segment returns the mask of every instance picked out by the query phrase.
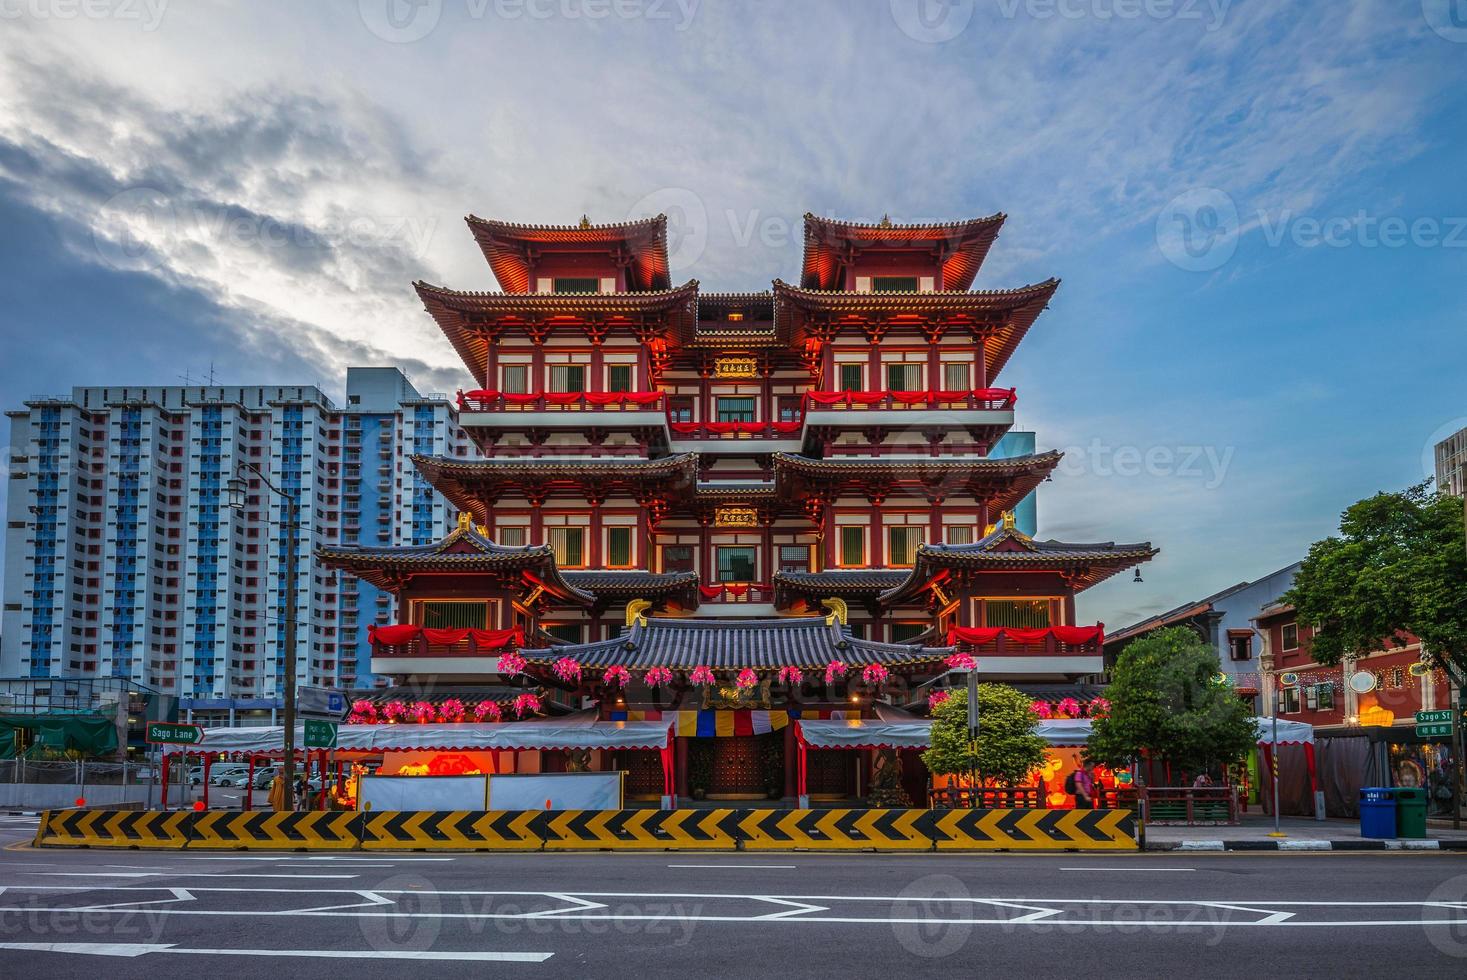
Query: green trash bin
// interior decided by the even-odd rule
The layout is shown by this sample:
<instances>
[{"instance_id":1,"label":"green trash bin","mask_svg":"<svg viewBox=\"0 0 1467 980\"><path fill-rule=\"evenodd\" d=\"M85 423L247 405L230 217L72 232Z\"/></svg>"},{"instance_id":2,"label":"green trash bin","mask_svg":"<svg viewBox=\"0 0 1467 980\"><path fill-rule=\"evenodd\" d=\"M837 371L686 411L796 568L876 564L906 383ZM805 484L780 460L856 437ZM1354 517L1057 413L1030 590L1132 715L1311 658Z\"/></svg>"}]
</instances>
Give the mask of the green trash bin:
<instances>
[{"instance_id":1,"label":"green trash bin","mask_svg":"<svg viewBox=\"0 0 1467 980\"><path fill-rule=\"evenodd\" d=\"M1396 832L1398 838L1426 839L1427 792L1424 788L1414 787L1396 787L1393 791L1396 807Z\"/></svg>"}]
</instances>

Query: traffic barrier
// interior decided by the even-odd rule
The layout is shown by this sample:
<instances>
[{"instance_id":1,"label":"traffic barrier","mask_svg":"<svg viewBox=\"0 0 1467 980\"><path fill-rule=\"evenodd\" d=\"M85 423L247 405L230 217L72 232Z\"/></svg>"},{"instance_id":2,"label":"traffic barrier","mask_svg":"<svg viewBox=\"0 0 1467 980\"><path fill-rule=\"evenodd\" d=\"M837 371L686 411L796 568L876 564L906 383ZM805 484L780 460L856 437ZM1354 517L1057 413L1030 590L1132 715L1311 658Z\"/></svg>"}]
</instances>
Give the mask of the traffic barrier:
<instances>
[{"instance_id":1,"label":"traffic barrier","mask_svg":"<svg viewBox=\"0 0 1467 980\"><path fill-rule=\"evenodd\" d=\"M746 850L932 850L932 841L925 829L929 811L909 809L831 809L827 810L749 810L741 813L737 828Z\"/></svg>"},{"instance_id":2,"label":"traffic barrier","mask_svg":"<svg viewBox=\"0 0 1467 980\"><path fill-rule=\"evenodd\" d=\"M356 849L360 842L356 827L360 816L354 812L315 811L281 812L254 811L250 812L206 811L197 814L187 847L209 849L251 849L334 850Z\"/></svg>"},{"instance_id":3,"label":"traffic barrier","mask_svg":"<svg viewBox=\"0 0 1467 980\"><path fill-rule=\"evenodd\" d=\"M364 814L361 826L361 844L366 849L540 850L542 842L535 826L543 811L377 811Z\"/></svg>"},{"instance_id":4,"label":"traffic barrier","mask_svg":"<svg viewBox=\"0 0 1467 980\"><path fill-rule=\"evenodd\" d=\"M738 849L737 820L740 811L729 809L697 809L668 811L647 809L638 810L591 811L586 810L546 811L540 814L538 829L546 850L609 849L732 850Z\"/></svg>"},{"instance_id":5,"label":"traffic barrier","mask_svg":"<svg viewBox=\"0 0 1467 980\"><path fill-rule=\"evenodd\" d=\"M120 811L86 809L48 810L43 815L35 842L41 846L134 847L182 848L186 844L191 813L182 811Z\"/></svg>"},{"instance_id":6,"label":"traffic barrier","mask_svg":"<svg viewBox=\"0 0 1467 980\"><path fill-rule=\"evenodd\" d=\"M1137 819L1130 810L942 809L849 809L817 810L747 810L721 809L655 810L286 812L53 810L44 812L34 842L39 846L300 850L738 850L771 851L820 850L926 851L975 850L1136 850Z\"/></svg>"},{"instance_id":7,"label":"traffic barrier","mask_svg":"<svg viewBox=\"0 0 1467 980\"><path fill-rule=\"evenodd\" d=\"M1134 814L1128 810L1060 810L974 809L964 810L932 811L929 832L938 850L1137 850Z\"/></svg>"}]
</instances>

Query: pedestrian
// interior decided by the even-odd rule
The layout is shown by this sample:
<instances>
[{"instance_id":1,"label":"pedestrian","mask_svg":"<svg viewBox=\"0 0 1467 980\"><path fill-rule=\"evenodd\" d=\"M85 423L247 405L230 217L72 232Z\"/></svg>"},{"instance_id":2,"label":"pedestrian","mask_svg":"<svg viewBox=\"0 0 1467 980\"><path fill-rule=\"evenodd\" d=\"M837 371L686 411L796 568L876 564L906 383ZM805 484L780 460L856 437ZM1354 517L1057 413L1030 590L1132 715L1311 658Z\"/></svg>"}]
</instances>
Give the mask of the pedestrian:
<instances>
[{"instance_id":1,"label":"pedestrian","mask_svg":"<svg viewBox=\"0 0 1467 980\"><path fill-rule=\"evenodd\" d=\"M1206 772L1202 772L1194 779L1193 788L1209 788L1213 786L1213 780Z\"/></svg>"},{"instance_id":2,"label":"pedestrian","mask_svg":"<svg viewBox=\"0 0 1467 980\"><path fill-rule=\"evenodd\" d=\"M271 783L268 795L268 802L271 809L278 812L284 809L285 784L283 776L277 773Z\"/></svg>"},{"instance_id":3,"label":"pedestrian","mask_svg":"<svg viewBox=\"0 0 1467 980\"><path fill-rule=\"evenodd\" d=\"M1075 798L1075 809L1093 809L1094 791L1095 784L1093 778L1087 769L1082 765L1068 775L1065 781L1065 791Z\"/></svg>"}]
</instances>

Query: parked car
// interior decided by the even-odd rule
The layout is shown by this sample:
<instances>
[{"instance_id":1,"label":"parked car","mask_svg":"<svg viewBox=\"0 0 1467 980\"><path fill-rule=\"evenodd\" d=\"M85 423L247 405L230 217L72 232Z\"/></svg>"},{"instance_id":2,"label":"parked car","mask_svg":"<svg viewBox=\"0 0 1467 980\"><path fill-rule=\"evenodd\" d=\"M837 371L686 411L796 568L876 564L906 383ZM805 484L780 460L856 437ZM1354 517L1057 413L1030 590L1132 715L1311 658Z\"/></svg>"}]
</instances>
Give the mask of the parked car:
<instances>
[{"instance_id":1,"label":"parked car","mask_svg":"<svg viewBox=\"0 0 1467 980\"><path fill-rule=\"evenodd\" d=\"M272 766L256 769L254 779L253 788L258 789L269 789L274 779L279 771L278 767Z\"/></svg>"},{"instance_id":2,"label":"parked car","mask_svg":"<svg viewBox=\"0 0 1467 980\"><path fill-rule=\"evenodd\" d=\"M243 764L232 763L218 765L211 767L210 783L222 787L242 786L248 777L248 766Z\"/></svg>"}]
</instances>

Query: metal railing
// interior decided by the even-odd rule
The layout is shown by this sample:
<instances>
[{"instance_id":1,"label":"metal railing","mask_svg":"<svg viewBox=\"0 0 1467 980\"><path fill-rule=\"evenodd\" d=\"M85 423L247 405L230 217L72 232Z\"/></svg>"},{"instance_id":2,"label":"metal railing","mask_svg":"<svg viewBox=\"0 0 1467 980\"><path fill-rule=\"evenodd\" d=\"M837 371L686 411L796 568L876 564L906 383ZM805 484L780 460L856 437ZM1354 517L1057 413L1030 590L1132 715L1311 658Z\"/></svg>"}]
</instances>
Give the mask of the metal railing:
<instances>
[{"instance_id":1,"label":"metal railing","mask_svg":"<svg viewBox=\"0 0 1467 980\"><path fill-rule=\"evenodd\" d=\"M1142 815L1147 824L1162 825L1235 825L1241 822L1241 812L1238 788L1234 786L1216 786L1212 787L1142 787L1139 792Z\"/></svg>"}]
</instances>

